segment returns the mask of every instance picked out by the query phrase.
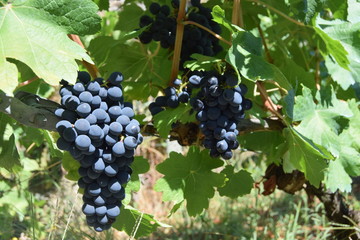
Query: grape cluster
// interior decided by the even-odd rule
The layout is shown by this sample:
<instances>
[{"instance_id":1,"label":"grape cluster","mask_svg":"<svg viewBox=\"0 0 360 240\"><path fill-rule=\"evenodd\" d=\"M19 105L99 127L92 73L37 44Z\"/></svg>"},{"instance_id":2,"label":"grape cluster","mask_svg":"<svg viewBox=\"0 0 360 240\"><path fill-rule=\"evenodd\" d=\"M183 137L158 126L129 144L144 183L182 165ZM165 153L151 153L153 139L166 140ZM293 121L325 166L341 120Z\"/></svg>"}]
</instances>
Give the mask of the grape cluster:
<instances>
[{"instance_id":1,"label":"grape cluster","mask_svg":"<svg viewBox=\"0 0 360 240\"><path fill-rule=\"evenodd\" d=\"M78 182L79 187L84 189L82 210L86 217L87 223L97 231L101 231L109 229L116 218L120 213L121 202L125 196L124 185L128 183L132 170L130 166L134 159L134 153L137 146L143 139L140 130L139 122L133 118L135 114L132 108L132 103L124 102L121 83L123 79L122 73L116 72L112 73L108 79L96 78L93 82L88 72L79 72L77 81L73 86L63 80L60 91L62 108L56 109L55 114L62 119L55 125L61 137L57 140L57 145L61 150L69 151L73 158L80 162L81 167L77 170L81 177Z\"/></svg>"},{"instance_id":2,"label":"grape cluster","mask_svg":"<svg viewBox=\"0 0 360 240\"><path fill-rule=\"evenodd\" d=\"M186 103L189 101L191 93L191 89L189 88L183 88L181 92L177 94L177 89L182 83L181 79L176 79L173 83L174 86L168 87L164 90L165 95L163 96L159 96L149 105L149 109L151 113L153 116L160 112L164 110L165 107L175 108L179 106L180 103Z\"/></svg>"},{"instance_id":3,"label":"grape cluster","mask_svg":"<svg viewBox=\"0 0 360 240\"><path fill-rule=\"evenodd\" d=\"M221 157L226 160L232 158L233 155L232 150L237 149L239 145L237 138L238 133L237 126L240 120L245 117L245 111L252 107L252 102L244 97L247 91L247 87L243 84L238 84L238 77L233 73L228 72L222 75L210 71L206 72L197 71L191 73L187 81L184 85L180 79L176 79L171 87L167 87L164 92L165 96L159 96L148 106L152 116L164 110L165 107L175 108L181 103L185 103L189 102L196 114L196 119L200 122L199 127L204 135L203 144L205 148L210 149L210 153L211 157ZM183 84L181 91L177 89Z\"/></svg>"},{"instance_id":4,"label":"grape cluster","mask_svg":"<svg viewBox=\"0 0 360 240\"><path fill-rule=\"evenodd\" d=\"M179 1L171 1L174 8L174 14L172 14L169 6L165 5L162 6L155 2L150 5L149 10L153 17L145 15L140 18L139 26L141 27L149 26L146 30L139 35L140 41L145 44L150 43L152 40L159 41L163 48L173 48L175 44L177 11L179 7ZM182 66L184 62L190 59L190 55L194 53L202 54L208 56L213 56L223 50L218 39L204 30L190 24L189 24L184 27L184 31L182 47L180 59L180 66ZM222 33L220 25L212 20L211 10L201 5L199 0L192 0L191 2L192 6L187 9L186 20L195 22L209 29L218 34Z\"/></svg>"},{"instance_id":5,"label":"grape cluster","mask_svg":"<svg viewBox=\"0 0 360 240\"><path fill-rule=\"evenodd\" d=\"M237 138L238 132L237 127L237 123L246 116L244 112L252 107L252 102L244 97L247 91L246 85L242 84L238 85L238 79L236 75L232 73L226 73L223 75L216 74L209 72L203 76L195 74L189 77L189 83L192 87L201 89L196 96L190 99L190 103L192 107L196 112L196 119L200 122L199 127L204 135L205 137L203 144L205 148L210 149L210 157L221 157L227 160L233 157L232 150L237 149L239 145Z\"/></svg>"}]
</instances>

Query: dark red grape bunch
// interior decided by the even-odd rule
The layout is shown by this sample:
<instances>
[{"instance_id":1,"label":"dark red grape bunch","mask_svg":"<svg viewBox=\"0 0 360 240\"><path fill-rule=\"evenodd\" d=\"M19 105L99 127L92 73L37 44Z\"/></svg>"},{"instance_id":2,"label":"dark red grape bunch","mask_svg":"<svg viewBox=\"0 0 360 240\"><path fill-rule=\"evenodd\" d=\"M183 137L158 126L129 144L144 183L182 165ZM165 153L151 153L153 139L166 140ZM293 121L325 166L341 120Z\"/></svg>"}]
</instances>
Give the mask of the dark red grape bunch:
<instances>
[{"instance_id":1,"label":"dark red grape bunch","mask_svg":"<svg viewBox=\"0 0 360 240\"><path fill-rule=\"evenodd\" d=\"M145 44L150 43L152 40L159 41L163 48L174 48L176 33L176 21L179 4L179 1L171 1L175 11L171 11L169 6L165 5L162 6L154 2L149 7L149 11L154 16L145 15L141 17L139 25L141 28L148 26L148 28L139 35L140 41ZM223 50L219 43L218 39L204 30L190 24L185 26L180 60L180 66L182 66L184 62L191 59L191 54L197 53L209 56L213 56ZM199 0L193 0L190 7L187 9L186 20L196 22L218 34L222 33L220 25L212 20L211 10L201 5Z\"/></svg>"},{"instance_id":2,"label":"dark red grape bunch","mask_svg":"<svg viewBox=\"0 0 360 240\"><path fill-rule=\"evenodd\" d=\"M226 160L230 159L233 155L232 150L237 149L239 145L237 138L238 133L237 126L240 120L245 117L245 111L250 109L252 106L252 102L244 97L247 91L247 87L243 84L238 84L238 77L233 73L226 73L222 75L210 72L206 72L202 75L195 74L189 77L189 82L191 87L201 89L196 95L189 100L192 107L196 112L196 119L200 122L199 127L204 135L205 137L203 144L205 148L210 149L210 157L221 157Z\"/></svg>"},{"instance_id":3,"label":"dark red grape bunch","mask_svg":"<svg viewBox=\"0 0 360 240\"><path fill-rule=\"evenodd\" d=\"M174 108L178 107L180 103L187 103L189 100L191 92L191 89L184 87L181 92L178 89L182 83L181 79L176 79L173 83L174 87L167 87L164 91L165 95L163 96L159 96L149 105L149 109L151 113L153 116L162 111L167 107Z\"/></svg>"},{"instance_id":4,"label":"dark red grape bunch","mask_svg":"<svg viewBox=\"0 0 360 240\"><path fill-rule=\"evenodd\" d=\"M125 197L125 185L129 182L132 171L130 166L134 159L135 149L143 140L140 130L139 122L134 119L135 114L132 108L132 104L124 101L122 87L123 75L118 72L112 73L108 79L97 78L92 81L90 75L86 72L79 72L77 82L72 86L65 81L61 81L62 87L60 91L62 107L57 109L54 113L61 119L56 126L60 136L57 142L58 149L69 151L73 158L80 162L81 167L77 170L81 177L78 182L79 187L84 189L82 212L86 215L87 224L99 232L109 229L116 218L120 213L121 202Z\"/></svg>"}]
</instances>

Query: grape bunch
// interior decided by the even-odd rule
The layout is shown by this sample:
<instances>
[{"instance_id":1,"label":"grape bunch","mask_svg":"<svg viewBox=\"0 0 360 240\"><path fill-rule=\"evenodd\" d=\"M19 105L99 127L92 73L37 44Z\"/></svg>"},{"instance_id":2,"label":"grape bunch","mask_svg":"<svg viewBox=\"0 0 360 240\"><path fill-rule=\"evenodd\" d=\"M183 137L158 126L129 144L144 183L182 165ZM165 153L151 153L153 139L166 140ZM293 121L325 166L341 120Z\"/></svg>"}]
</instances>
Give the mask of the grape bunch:
<instances>
[{"instance_id":1,"label":"grape bunch","mask_svg":"<svg viewBox=\"0 0 360 240\"><path fill-rule=\"evenodd\" d=\"M101 231L109 229L116 218L120 213L121 202L125 196L124 186L129 182L132 171L130 165L134 160L134 153L136 148L143 140L140 130L139 122L134 119L135 114L132 108L132 103L124 102L121 83L123 79L122 73L116 72L112 73L108 79L97 78L92 81L90 75L86 72L79 72L77 81L73 86L63 80L60 91L62 107L57 109L55 113L61 120L55 125L60 136L57 142L59 149L69 152L73 158L80 162L81 167L77 170L81 177L78 182L79 187L84 189L82 210L86 217L87 223L97 231Z\"/></svg>"},{"instance_id":2,"label":"grape bunch","mask_svg":"<svg viewBox=\"0 0 360 240\"><path fill-rule=\"evenodd\" d=\"M161 47L166 48L174 48L176 33L176 22L179 5L179 1L171 1L174 8L173 14L167 5L162 6L155 2L150 5L149 8L150 13L155 16L145 15L141 17L139 25L141 28L148 26L148 28L139 35L139 40L145 44L150 43L152 40L160 42ZM218 39L206 31L190 24L184 26L184 31L182 47L180 59L180 66L182 66L184 62L191 59L190 55L194 53L202 54L208 56L213 56L223 50ZM195 22L211 30L217 34L221 34L221 29L220 25L212 20L211 10L201 5L200 0L192 0L191 3L192 6L187 9L186 21L190 21Z\"/></svg>"},{"instance_id":3,"label":"grape bunch","mask_svg":"<svg viewBox=\"0 0 360 240\"><path fill-rule=\"evenodd\" d=\"M165 107L175 108L179 106L180 103L186 103L188 102L190 98L191 90L190 88L183 88L181 92L177 94L177 89L182 83L181 79L176 79L173 83L174 86L167 87L164 91L165 95L163 96L159 96L149 105L149 109L151 113L153 116L160 112L164 110Z\"/></svg>"},{"instance_id":4,"label":"grape bunch","mask_svg":"<svg viewBox=\"0 0 360 240\"><path fill-rule=\"evenodd\" d=\"M189 100L192 107L196 112L196 119L200 122L199 127L204 135L205 137L203 144L205 148L210 149L210 157L221 157L226 160L230 159L233 155L232 150L237 149L239 145L237 138L238 133L237 126L240 120L245 117L245 110L249 110L252 106L252 102L244 97L247 91L247 87L243 84L238 85L238 77L233 73L226 73L221 75L208 72L203 76L195 74L189 77L189 84L194 88L200 88L200 92Z\"/></svg>"}]
</instances>

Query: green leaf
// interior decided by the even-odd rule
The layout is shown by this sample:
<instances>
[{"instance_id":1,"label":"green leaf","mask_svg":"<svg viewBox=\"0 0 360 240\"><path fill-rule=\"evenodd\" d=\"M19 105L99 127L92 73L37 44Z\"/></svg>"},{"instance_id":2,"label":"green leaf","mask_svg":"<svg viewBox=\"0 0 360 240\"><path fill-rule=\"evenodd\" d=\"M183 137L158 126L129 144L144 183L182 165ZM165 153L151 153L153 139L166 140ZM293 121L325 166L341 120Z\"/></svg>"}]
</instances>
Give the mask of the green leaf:
<instances>
[{"instance_id":1,"label":"green leaf","mask_svg":"<svg viewBox=\"0 0 360 240\"><path fill-rule=\"evenodd\" d=\"M328 168L326 172L325 184L327 188L328 189L332 192L336 192L338 190L345 192L350 192L351 190L351 186L352 180L350 176L347 173L341 163L337 158L335 161L331 161Z\"/></svg>"},{"instance_id":2,"label":"green leaf","mask_svg":"<svg viewBox=\"0 0 360 240\"><path fill-rule=\"evenodd\" d=\"M15 141L15 137L13 133L8 140L2 142L0 158L0 168L4 168L12 173L14 169L21 166L20 159L16 145Z\"/></svg>"},{"instance_id":3,"label":"green leaf","mask_svg":"<svg viewBox=\"0 0 360 240\"><path fill-rule=\"evenodd\" d=\"M82 35L94 34L100 30L101 24L101 17L97 14L98 10L98 6L90 0L28 0L18 6L25 6L29 7L34 8L41 11L55 22L61 27L66 29L67 33L71 34ZM18 5L15 1L14 5Z\"/></svg>"},{"instance_id":4,"label":"green leaf","mask_svg":"<svg viewBox=\"0 0 360 240\"><path fill-rule=\"evenodd\" d=\"M250 193L253 186L254 181L250 173L244 170L238 171L240 172L235 172L234 166L228 165L220 172L224 174L225 174L228 180L225 185L219 188L218 189L220 195L229 197L233 199Z\"/></svg>"},{"instance_id":5,"label":"green leaf","mask_svg":"<svg viewBox=\"0 0 360 240\"><path fill-rule=\"evenodd\" d=\"M284 129L283 132L286 141L284 144L287 150L283 156L283 163L285 172L291 172L295 169L302 171L309 182L316 187L320 186L320 182L324 179L324 172L327 166L327 165L324 159L331 159L333 158L330 153L320 147L321 146L316 145L310 140L298 133L294 128L290 127Z\"/></svg>"},{"instance_id":6,"label":"green leaf","mask_svg":"<svg viewBox=\"0 0 360 240\"><path fill-rule=\"evenodd\" d=\"M308 0L304 1L304 7L303 11L305 12L305 22L308 23L312 20L311 19L315 16L315 14L321 10L322 5L326 0Z\"/></svg>"},{"instance_id":7,"label":"green leaf","mask_svg":"<svg viewBox=\"0 0 360 240\"><path fill-rule=\"evenodd\" d=\"M354 40L348 38L351 34L355 27L349 25L348 23L340 24L344 22L339 20L333 21L327 21L322 19L318 16L314 22L313 27L315 31L325 44L326 48L327 49L323 49L320 45L320 50L324 56L329 54L333 57L340 67L345 68L343 69L349 70L350 59L348 58L348 54L351 53L344 45L343 42L344 40L353 42Z\"/></svg>"},{"instance_id":8,"label":"green leaf","mask_svg":"<svg viewBox=\"0 0 360 240\"><path fill-rule=\"evenodd\" d=\"M101 10L107 10L105 11L109 10L109 0L94 0L94 1L98 6L100 11Z\"/></svg>"},{"instance_id":9,"label":"green leaf","mask_svg":"<svg viewBox=\"0 0 360 240\"><path fill-rule=\"evenodd\" d=\"M247 149L251 151L260 151L266 155L267 159L271 162L279 163L280 157L280 152L278 146L285 141L280 131L261 131L259 132L253 132L243 135L239 136L238 139L242 149Z\"/></svg>"},{"instance_id":10,"label":"green leaf","mask_svg":"<svg viewBox=\"0 0 360 240\"><path fill-rule=\"evenodd\" d=\"M122 6L122 11L119 12L119 19L117 24L115 27L116 30L127 31L132 31L135 29L139 28L139 24L140 18L144 13L143 9L135 2L131 2L133 3L124 4L126 5Z\"/></svg>"},{"instance_id":11,"label":"green leaf","mask_svg":"<svg viewBox=\"0 0 360 240\"><path fill-rule=\"evenodd\" d=\"M360 138L357 136L360 136L360 116L359 103L356 102L354 98L352 100L348 102L353 115L350 119L349 123L349 127L339 136L344 136L343 139L350 145L359 151L360 151Z\"/></svg>"},{"instance_id":12,"label":"green leaf","mask_svg":"<svg viewBox=\"0 0 360 240\"><path fill-rule=\"evenodd\" d=\"M147 236L156 231L158 227L172 227L168 225L160 222L154 219L152 215L144 213L128 205L123 206L121 207L121 211L120 215L116 221L112 226L116 229L120 231L125 231L130 237L138 238L143 236Z\"/></svg>"},{"instance_id":13,"label":"green leaf","mask_svg":"<svg viewBox=\"0 0 360 240\"><path fill-rule=\"evenodd\" d=\"M70 180L75 181L77 181L80 177L78 170L80 167L80 163L71 156L69 152L65 152L63 155L62 161L62 165L67 172L66 176L65 177Z\"/></svg>"},{"instance_id":14,"label":"green leaf","mask_svg":"<svg viewBox=\"0 0 360 240\"><path fill-rule=\"evenodd\" d=\"M192 112L192 109L190 105L186 104L181 104L176 108L168 108L161 112L157 114L153 117L154 123L154 125L159 133L160 137L165 138L167 138L172 127L172 124L179 121L179 122L184 123L192 122L196 121L195 116Z\"/></svg>"},{"instance_id":15,"label":"green leaf","mask_svg":"<svg viewBox=\"0 0 360 240\"><path fill-rule=\"evenodd\" d=\"M207 150L201 151L195 147L191 147L186 157L179 153L171 152L169 158L157 166L157 170L161 173L165 175L156 185L156 189L163 192L166 200L176 200L176 203L181 202L181 197L179 197L182 191L183 197L187 202L186 207L188 212L191 217L201 213L203 209L207 209L209 205L209 199L213 197L215 192L215 187L221 187L225 181L225 175L221 173L216 173L211 170L223 166L223 162L219 159L211 158ZM177 193L172 199L171 194Z\"/></svg>"},{"instance_id":16,"label":"green leaf","mask_svg":"<svg viewBox=\"0 0 360 240\"><path fill-rule=\"evenodd\" d=\"M325 56L325 63L328 70L334 80L345 90L351 85L357 82L360 82L360 69L357 62L360 57L360 41L358 41L359 38L360 22L354 23L350 23L343 21L338 20L336 21L327 21L320 19L317 22L317 24L321 25L323 33L325 34L340 46L331 46L333 52L330 51L329 52L330 56ZM336 51L338 55L341 55L341 58L334 55L333 51ZM341 61L345 61L342 58L346 58L346 64L341 64Z\"/></svg>"},{"instance_id":17,"label":"green leaf","mask_svg":"<svg viewBox=\"0 0 360 240\"><path fill-rule=\"evenodd\" d=\"M292 88L290 84L286 78L282 73L276 66L266 62L261 53L261 49L262 47L260 38L256 38L252 33L243 31L233 34L233 38L232 45L229 50L226 56L226 61L230 64L243 76L248 79L252 81L262 81L271 79L278 82L282 87L288 90Z\"/></svg>"},{"instance_id":18,"label":"green leaf","mask_svg":"<svg viewBox=\"0 0 360 240\"><path fill-rule=\"evenodd\" d=\"M6 59L1 57L1 54L0 57L0 66L4 66L0 68L0 80L1 78L0 85L0 89L9 95L12 95L13 90L14 91L18 84L18 72L15 64L6 61ZM3 48L2 43L0 38L0 49Z\"/></svg>"},{"instance_id":19,"label":"green leaf","mask_svg":"<svg viewBox=\"0 0 360 240\"><path fill-rule=\"evenodd\" d=\"M50 132L46 130L41 130L47 143L49 147L50 153L52 156L59 157L61 158L63 155L61 151L57 148L56 141L54 137L51 132Z\"/></svg>"},{"instance_id":20,"label":"green leaf","mask_svg":"<svg viewBox=\"0 0 360 240\"><path fill-rule=\"evenodd\" d=\"M50 84L57 85L61 79L65 79L74 84L77 77L78 66L75 60L79 60L83 59L89 62L92 62L86 51L77 44L69 39L67 35L68 32L66 28L56 24L51 17L42 10L40 10L30 4L24 6L17 2L17 5L8 4L0 8L0 17L1 21L0 30L0 69L6 69L1 72L1 76L14 76L14 67L9 67L9 63L4 59L11 58L21 61L30 67L38 77L43 79ZM5 78L0 80L1 82L9 80ZM77 20L81 21L81 14ZM33 3L39 3L36 1L30 1Z\"/></svg>"},{"instance_id":21,"label":"green leaf","mask_svg":"<svg viewBox=\"0 0 360 240\"><path fill-rule=\"evenodd\" d=\"M192 54L191 56L194 60L185 61L184 66L192 71L198 70L199 71L209 71L214 69L214 65L215 65L222 62L222 60L214 57L205 56L200 54Z\"/></svg>"},{"instance_id":22,"label":"green leaf","mask_svg":"<svg viewBox=\"0 0 360 240\"><path fill-rule=\"evenodd\" d=\"M348 10L350 13L351 9L349 8L356 8L355 5L356 4L350 3L354 1L352 0L327 0L326 3L331 10L332 14L335 19L339 19L346 20L348 16ZM358 6L359 8L359 4L357 4Z\"/></svg>"},{"instance_id":23,"label":"green leaf","mask_svg":"<svg viewBox=\"0 0 360 240\"><path fill-rule=\"evenodd\" d=\"M302 121L299 125L295 127L297 131L314 142L326 148L335 156L339 156L340 146L338 136L340 126L335 120L341 116L347 118L353 115L346 102L340 101L336 98L335 94L331 88L330 92L324 93L319 92L317 95L318 104L315 104L310 89L303 87L303 94L295 98L294 114L293 119L295 121ZM322 98L323 95L332 97L329 101Z\"/></svg>"},{"instance_id":24,"label":"green leaf","mask_svg":"<svg viewBox=\"0 0 360 240\"><path fill-rule=\"evenodd\" d=\"M225 16L225 12L220 6L216 5L217 6L214 6L211 13L213 18L213 21L218 23L226 28L232 33L234 33L234 28L230 21L227 20Z\"/></svg>"},{"instance_id":25,"label":"green leaf","mask_svg":"<svg viewBox=\"0 0 360 240\"><path fill-rule=\"evenodd\" d=\"M347 9L348 13L347 20L352 23L355 23L360 22L360 4L358 0L347 0L348 7ZM331 1L335 1L337 0L333 0Z\"/></svg>"}]
</instances>

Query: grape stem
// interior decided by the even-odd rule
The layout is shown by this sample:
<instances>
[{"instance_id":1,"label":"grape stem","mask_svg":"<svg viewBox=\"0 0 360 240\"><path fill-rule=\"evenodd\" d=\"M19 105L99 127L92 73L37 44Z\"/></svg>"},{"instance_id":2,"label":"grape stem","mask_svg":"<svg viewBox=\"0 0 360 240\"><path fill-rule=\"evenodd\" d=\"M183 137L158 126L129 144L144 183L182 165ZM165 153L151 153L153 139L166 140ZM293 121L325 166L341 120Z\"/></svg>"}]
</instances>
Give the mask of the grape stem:
<instances>
[{"instance_id":1,"label":"grape stem","mask_svg":"<svg viewBox=\"0 0 360 240\"><path fill-rule=\"evenodd\" d=\"M232 46L232 43L229 41L223 38L222 37L211 30L200 24L193 21L184 21L183 24L186 25L194 25L208 32L215 37L221 41L229 45L230 46Z\"/></svg>"},{"instance_id":2,"label":"grape stem","mask_svg":"<svg viewBox=\"0 0 360 240\"><path fill-rule=\"evenodd\" d=\"M232 23L239 26L243 27L244 24L243 23L242 11L241 4L241 0L234 0L232 16Z\"/></svg>"},{"instance_id":3,"label":"grape stem","mask_svg":"<svg viewBox=\"0 0 360 240\"><path fill-rule=\"evenodd\" d=\"M257 81L256 84L259 90L264 103L265 108L277 116L279 119L284 120L283 116L279 113L278 108L273 102L267 93L267 92L264 86L263 87L263 82Z\"/></svg>"},{"instance_id":4,"label":"grape stem","mask_svg":"<svg viewBox=\"0 0 360 240\"><path fill-rule=\"evenodd\" d=\"M39 78L40 77L36 76L19 84L20 87L25 86L39 79Z\"/></svg>"},{"instance_id":5,"label":"grape stem","mask_svg":"<svg viewBox=\"0 0 360 240\"><path fill-rule=\"evenodd\" d=\"M86 60L82 60L82 63L83 65L87 70L92 77L94 79L101 76L99 72L99 71L96 66L90 63L85 61ZM79 36L78 35L70 34L69 33L69 38L80 45L81 47L85 49L85 47L82 42Z\"/></svg>"},{"instance_id":6,"label":"grape stem","mask_svg":"<svg viewBox=\"0 0 360 240\"><path fill-rule=\"evenodd\" d=\"M174 53L173 57L171 74L168 85L171 86L173 85L173 82L177 77L179 69L180 59L181 50L184 31L184 27L183 20L185 16L185 14L186 4L187 0L181 0L178 14L177 19L176 39L175 40Z\"/></svg>"}]
</instances>

